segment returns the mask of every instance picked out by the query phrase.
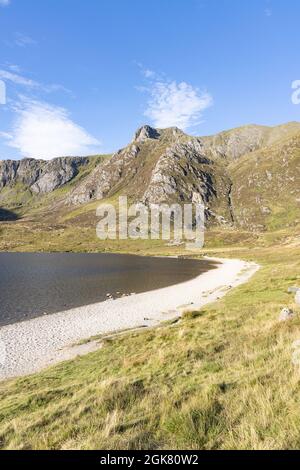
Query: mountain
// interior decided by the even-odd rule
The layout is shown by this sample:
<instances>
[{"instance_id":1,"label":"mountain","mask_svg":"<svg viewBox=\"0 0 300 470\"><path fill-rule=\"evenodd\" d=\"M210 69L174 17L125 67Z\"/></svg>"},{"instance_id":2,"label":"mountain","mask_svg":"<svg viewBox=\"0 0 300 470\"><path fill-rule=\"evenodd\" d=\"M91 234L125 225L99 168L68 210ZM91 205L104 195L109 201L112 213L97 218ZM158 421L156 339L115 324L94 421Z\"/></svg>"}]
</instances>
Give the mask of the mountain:
<instances>
[{"instance_id":1,"label":"mountain","mask_svg":"<svg viewBox=\"0 0 300 470\"><path fill-rule=\"evenodd\" d=\"M89 209L91 202L126 194L132 201L141 201L147 204L169 202L189 202L201 199L205 205L208 225L218 225L254 230L277 229L284 225L296 225L300 220L300 123L293 122L284 125L273 127L250 125L206 137L192 137L176 128L160 129L144 126L137 131L132 142L123 149L110 156L82 157L64 157L48 161L27 159L20 161L0 161L0 208L27 217L34 209L38 215L40 209L46 217L61 211L65 214L79 207Z\"/></svg>"}]
</instances>

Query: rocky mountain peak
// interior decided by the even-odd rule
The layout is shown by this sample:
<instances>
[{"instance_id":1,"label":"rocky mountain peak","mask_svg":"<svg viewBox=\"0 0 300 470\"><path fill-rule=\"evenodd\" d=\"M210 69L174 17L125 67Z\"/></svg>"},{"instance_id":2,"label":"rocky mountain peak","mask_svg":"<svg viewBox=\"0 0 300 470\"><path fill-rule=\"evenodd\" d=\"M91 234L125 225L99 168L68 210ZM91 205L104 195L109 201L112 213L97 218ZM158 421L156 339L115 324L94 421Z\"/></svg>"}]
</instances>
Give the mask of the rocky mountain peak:
<instances>
[{"instance_id":1,"label":"rocky mountain peak","mask_svg":"<svg viewBox=\"0 0 300 470\"><path fill-rule=\"evenodd\" d=\"M138 143L142 143L149 139L157 139L160 137L160 133L154 128L148 125L146 125L137 130L137 131L135 135L134 141Z\"/></svg>"}]
</instances>

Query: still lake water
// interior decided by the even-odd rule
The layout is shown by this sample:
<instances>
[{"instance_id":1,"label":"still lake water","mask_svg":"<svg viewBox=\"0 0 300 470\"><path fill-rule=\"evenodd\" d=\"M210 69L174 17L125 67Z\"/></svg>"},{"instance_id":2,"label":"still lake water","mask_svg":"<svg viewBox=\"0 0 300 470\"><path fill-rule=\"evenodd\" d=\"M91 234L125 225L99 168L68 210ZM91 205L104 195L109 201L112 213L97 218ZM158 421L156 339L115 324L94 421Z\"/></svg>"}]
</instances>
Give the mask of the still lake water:
<instances>
[{"instance_id":1,"label":"still lake water","mask_svg":"<svg viewBox=\"0 0 300 470\"><path fill-rule=\"evenodd\" d=\"M215 267L214 262L183 259L150 258L115 254L76 254L66 253L60 254L0 253L0 326L37 317L45 314L49 314L106 300L108 292L116 298L124 294L139 293L149 291L187 281Z\"/></svg>"}]
</instances>

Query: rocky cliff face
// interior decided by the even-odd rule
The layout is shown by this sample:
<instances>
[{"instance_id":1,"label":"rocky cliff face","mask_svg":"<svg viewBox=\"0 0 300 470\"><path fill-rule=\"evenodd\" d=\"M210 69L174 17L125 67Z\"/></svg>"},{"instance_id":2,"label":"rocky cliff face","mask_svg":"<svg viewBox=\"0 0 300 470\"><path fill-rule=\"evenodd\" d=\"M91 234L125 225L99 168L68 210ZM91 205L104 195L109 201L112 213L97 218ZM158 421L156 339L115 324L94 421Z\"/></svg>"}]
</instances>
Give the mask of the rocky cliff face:
<instances>
[{"instance_id":1,"label":"rocky cliff face","mask_svg":"<svg viewBox=\"0 0 300 470\"><path fill-rule=\"evenodd\" d=\"M0 161L0 190L5 187L13 184L20 183L27 187L34 193L43 194L49 193L71 181L78 173L79 166L80 167L88 164L89 160L88 158L72 158L65 157L52 160L48 162L42 160L26 159L19 161L14 161L8 160Z\"/></svg>"},{"instance_id":2,"label":"rocky cliff face","mask_svg":"<svg viewBox=\"0 0 300 470\"><path fill-rule=\"evenodd\" d=\"M40 161L32 159L27 159L19 161L14 161L8 160L0 161L0 190L6 186L19 182L27 186L32 186L37 180L42 173L43 169L45 165L45 162Z\"/></svg>"},{"instance_id":3,"label":"rocky cliff face","mask_svg":"<svg viewBox=\"0 0 300 470\"><path fill-rule=\"evenodd\" d=\"M100 200L110 195L112 191L116 191L119 184L127 178L130 179L130 175L134 174L135 170L138 165L134 165L135 160L138 156L140 149L136 144L132 144L127 148L116 153L113 157L103 164L99 165L88 177L71 192L67 199L67 204L81 204L86 203L94 199Z\"/></svg>"},{"instance_id":4,"label":"rocky cliff face","mask_svg":"<svg viewBox=\"0 0 300 470\"><path fill-rule=\"evenodd\" d=\"M28 159L17 162L13 161L0 161L0 205L5 209L5 188L13 188L18 182L37 198L41 197L66 185L66 190L60 203L69 208L118 195L125 195L135 201L141 201L147 204L201 201L205 204L207 219L213 224L235 226L253 230L278 227L283 223L296 223L300 218L300 123L290 123L272 128L260 126L247 126L218 134L210 137L190 137L177 128L157 129L145 126L137 131L132 142L126 147L115 153L111 158L97 161L91 166L89 158L58 158L48 162Z\"/></svg>"},{"instance_id":5,"label":"rocky cliff face","mask_svg":"<svg viewBox=\"0 0 300 470\"><path fill-rule=\"evenodd\" d=\"M89 158L70 158L66 157L64 158L58 158L53 160L46 164L41 174L34 184L31 186L31 190L36 193L49 193L71 181L78 173L79 167L86 166L89 162Z\"/></svg>"},{"instance_id":6,"label":"rocky cliff face","mask_svg":"<svg viewBox=\"0 0 300 470\"><path fill-rule=\"evenodd\" d=\"M177 143L167 149L165 153L160 157L151 175L150 181L142 199L147 204L158 204L166 202L190 202L194 200L202 201L206 209L207 215L211 218L215 218L218 222L233 223L228 202L228 196L230 192L231 182L221 162L218 165L212 160L205 155L204 148L201 141L197 139L193 139L183 143Z\"/></svg>"}]
</instances>

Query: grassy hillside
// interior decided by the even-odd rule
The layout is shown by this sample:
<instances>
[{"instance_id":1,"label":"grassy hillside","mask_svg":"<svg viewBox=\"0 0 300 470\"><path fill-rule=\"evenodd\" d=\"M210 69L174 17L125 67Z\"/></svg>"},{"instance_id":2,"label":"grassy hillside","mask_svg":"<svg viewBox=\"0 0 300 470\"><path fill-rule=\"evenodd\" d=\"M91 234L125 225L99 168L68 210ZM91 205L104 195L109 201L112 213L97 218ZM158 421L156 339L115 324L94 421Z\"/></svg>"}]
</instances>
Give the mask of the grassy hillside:
<instances>
[{"instance_id":1,"label":"grassy hillside","mask_svg":"<svg viewBox=\"0 0 300 470\"><path fill-rule=\"evenodd\" d=\"M210 151L211 155L226 158L230 161L235 160L244 155L262 148L271 146L276 143L280 143L280 141L292 138L300 133L300 122L288 122L288 123L274 127L254 125L248 125L228 130L215 135L203 138L207 149Z\"/></svg>"},{"instance_id":2,"label":"grassy hillside","mask_svg":"<svg viewBox=\"0 0 300 470\"><path fill-rule=\"evenodd\" d=\"M249 283L234 290L221 301L198 312L190 312L178 323L164 325L157 329L132 333L102 341L102 350L29 377L0 384L0 444L2 449L169 449L296 449L300 446L299 417L299 368L292 365L292 342L300 338L300 316L287 323L278 323L278 316L281 308L286 305L293 306L293 299L287 292L287 287L300 283L300 243L295 239L293 243L249 250L229 250L237 257L258 261L263 267ZM225 256L230 252L219 249L207 252Z\"/></svg>"},{"instance_id":3,"label":"grassy hillside","mask_svg":"<svg viewBox=\"0 0 300 470\"><path fill-rule=\"evenodd\" d=\"M228 171L233 182L232 195L231 193L234 214L238 226L256 229L265 229L272 231L297 224L300 220L300 134L298 133L295 137L282 140L273 145L244 156L236 162L229 165Z\"/></svg>"}]
</instances>

